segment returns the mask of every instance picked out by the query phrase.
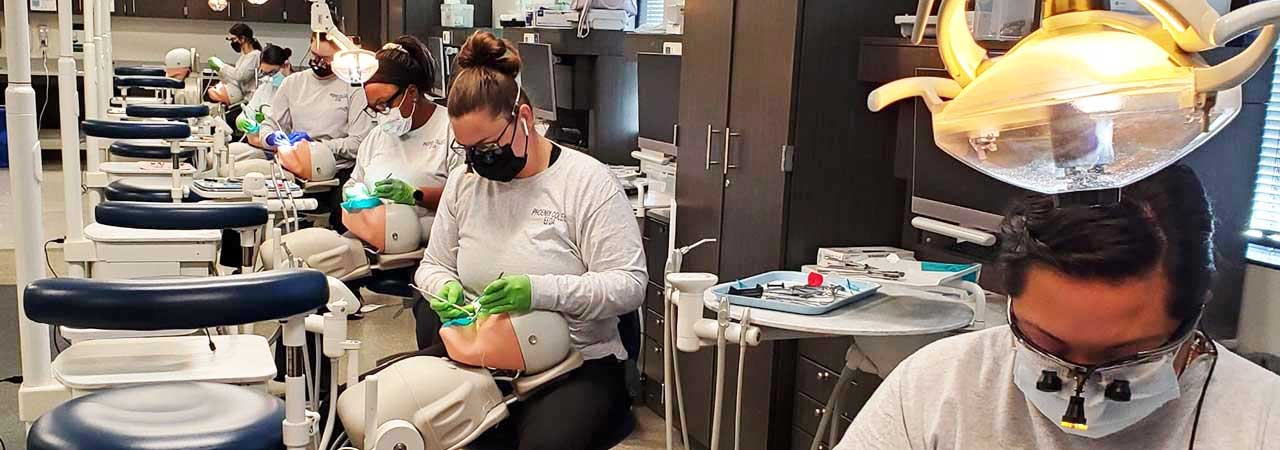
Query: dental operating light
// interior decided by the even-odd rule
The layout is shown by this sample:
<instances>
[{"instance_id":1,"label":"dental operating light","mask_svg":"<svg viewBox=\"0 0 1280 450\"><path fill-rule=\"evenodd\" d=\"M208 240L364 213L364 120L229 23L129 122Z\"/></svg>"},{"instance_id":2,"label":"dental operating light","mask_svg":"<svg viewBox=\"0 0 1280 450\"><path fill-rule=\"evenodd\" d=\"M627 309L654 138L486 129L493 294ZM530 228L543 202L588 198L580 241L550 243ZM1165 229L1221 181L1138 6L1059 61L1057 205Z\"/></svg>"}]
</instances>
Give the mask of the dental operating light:
<instances>
[{"instance_id":1,"label":"dental operating light","mask_svg":"<svg viewBox=\"0 0 1280 450\"><path fill-rule=\"evenodd\" d=\"M248 0L248 3L255 5L261 5L266 4L268 0Z\"/></svg>"},{"instance_id":2,"label":"dental operating light","mask_svg":"<svg viewBox=\"0 0 1280 450\"><path fill-rule=\"evenodd\" d=\"M355 44L334 24L330 10L325 0L311 0L311 30L322 39L332 42L339 47L340 51L335 54L331 66L335 74L344 81L354 86L362 85L376 72L378 65L375 53L361 48Z\"/></svg>"},{"instance_id":3,"label":"dental operating light","mask_svg":"<svg viewBox=\"0 0 1280 450\"><path fill-rule=\"evenodd\" d=\"M1224 128L1241 110L1241 85L1253 75L1272 53L1278 39L1274 24L1280 17L1280 0L1266 0L1221 16L1203 0L1139 0L1154 18L1108 11L1095 0L1045 0L1042 27L1022 40L1003 56L992 57L975 41L966 24L965 1L943 0L938 15L938 48L951 78L915 77L894 81L878 88L868 97L868 107L876 112L897 101L919 95L932 113L935 141L940 148L967 165L1004 183L1047 194L1122 188L1177 162ZM1263 29L1255 41L1238 55L1213 67L1197 53L1214 48L1257 28ZM934 0L921 0L916 20L928 16ZM919 44L924 28L918 21L912 38Z\"/></svg>"},{"instance_id":4,"label":"dental operating light","mask_svg":"<svg viewBox=\"0 0 1280 450\"><path fill-rule=\"evenodd\" d=\"M216 12L224 11L228 8L229 4L229 0L209 0L208 5L210 9Z\"/></svg>"}]
</instances>

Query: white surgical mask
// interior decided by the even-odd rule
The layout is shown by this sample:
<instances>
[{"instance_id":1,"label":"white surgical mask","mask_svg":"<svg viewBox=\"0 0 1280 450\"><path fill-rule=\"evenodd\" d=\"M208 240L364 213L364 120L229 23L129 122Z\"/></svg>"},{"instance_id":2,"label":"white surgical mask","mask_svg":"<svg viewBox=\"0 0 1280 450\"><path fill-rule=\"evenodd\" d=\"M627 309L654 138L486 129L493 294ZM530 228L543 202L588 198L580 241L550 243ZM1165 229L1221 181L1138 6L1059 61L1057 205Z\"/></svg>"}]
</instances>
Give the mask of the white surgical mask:
<instances>
[{"instance_id":1,"label":"white surgical mask","mask_svg":"<svg viewBox=\"0 0 1280 450\"><path fill-rule=\"evenodd\" d=\"M412 124L412 118L416 110L416 106L417 102L415 101L408 117L401 116L400 110L403 104L410 96L405 95L400 104L383 113L379 119L379 125L385 133L398 138L410 131Z\"/></svg>"},{"instance_id":2,"label":"white surgical mask","mask_svg":"<svg viewBox=\"0 0 1280 450\"><path fill-rule=\"evenodd\" d=\"M1067 433L1094 439L1102 438L1123 430L1139 422L1167 403L1178 398L1181 394L1177 375L1174 369L1174 361L1177 351L1170 352L1158 358L1131 365L1096 370L1088 376L1082 394L1086 421L1085 428L1064 424L1063 419L1076 388L1077 378L1073 376L1073 369L1046 358L1019 341L1015 340L1014 384L1023 392L1025 398L1045 416ZM1105 394L1106 387L1118 380L1127 381L1131 398L1127 401L1109 399ZM1046 392L1036 387L1044 371L1055 371L1061 382L1061 388L1054 392Z\"/></svg>"}]
</instances>

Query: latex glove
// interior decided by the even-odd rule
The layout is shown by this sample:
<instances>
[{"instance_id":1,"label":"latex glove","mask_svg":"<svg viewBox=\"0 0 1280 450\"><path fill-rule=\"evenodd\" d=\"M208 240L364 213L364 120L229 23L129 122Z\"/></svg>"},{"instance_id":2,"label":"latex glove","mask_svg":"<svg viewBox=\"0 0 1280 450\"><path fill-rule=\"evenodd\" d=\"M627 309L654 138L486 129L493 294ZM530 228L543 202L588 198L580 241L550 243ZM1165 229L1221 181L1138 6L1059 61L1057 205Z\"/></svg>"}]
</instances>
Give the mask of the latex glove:
<instances>
[{"instance_id":1,"label":"latex glove","mask_svg":"<svg viewBox=\"0 0 1280 450\"><path fill-rule=\"evenodd\" d=\"M273 148L287 146L300 147L300 144L311 140L311 137L305 132L296 131L288 134L287 135L280 131L276 131L268 135L265 141L267 145Z\"/></svg>"},{"instance_id":2,"label":"latex glove","mask_svg":"<svg viewBox=\"0 0 1280 450\"><path fill-rule=\"evenodd\" d=\"M219 57L213 56L208 59L207 65L216 71L220 71L224 63Z\"/></svg>"},{"instance_id":3,"label":"latex glove","mask_svg":"<svg viewBox=\"0 0 1280 450\"><path fill-rule=\"evenodd\" d=\"M527 275L512 275L503 277L490 283L485 289L482 296L477 300L480 305L480 314L487 315L505 313L520 313L532 311L531 280Z\"/></svg>"},{"instance_id":4,"label":"latex glove","mask_svg":"<svg viewBox=\"0 0 1280 450\"><path fill-rule=\"evenodd\" d=\"M415 204L414 193L418 190L402 180L392 178L376 181L373 193L375 197L386 199L392 202L411 206Z\"/></svg>"},{"instance_id":5,"label":"latex glove","mask_svg":"<svg viewBox=\"0 0 1280 450\"><path fill-rule=\"evenodd\" d=\"M445 285L437 294L439 299L427 296L427 300L432 310L435 311L442 321L450 321L469 317L474 314L474 306L470 305L460 305L464 298L463 293L463 288L459 282L455 281L449 281Z\"/></svg>"}]
</instances>

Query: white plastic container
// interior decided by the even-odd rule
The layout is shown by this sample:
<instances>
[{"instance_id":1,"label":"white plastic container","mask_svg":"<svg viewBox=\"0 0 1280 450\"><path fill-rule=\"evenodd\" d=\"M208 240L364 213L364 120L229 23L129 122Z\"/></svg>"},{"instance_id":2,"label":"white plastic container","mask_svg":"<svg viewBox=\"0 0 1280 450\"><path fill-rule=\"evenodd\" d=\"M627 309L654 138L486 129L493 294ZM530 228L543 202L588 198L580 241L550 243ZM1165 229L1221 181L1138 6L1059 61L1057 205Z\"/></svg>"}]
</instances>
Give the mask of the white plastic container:
<instances>
[{"instance_id":1,"label":"white plastic container","mask_svg":"<svg viewBox=\"0 0 1280 450\"><path fill-rule=\"evenodd\" d=\"M1112 11L1119 11L1151 15L1141 5L1137 0L1110 0L1110 6ZM1226 14L1230 9L1231 0L1207 0L1207 3L1220 14Z\"/></svg>"},{"instance_id":2,"label":"white plastic container","mask_svg":"<svg viewBox=\"0 0 1280 450\"><path fill-rule=\"evenodd\" d=\"M458 28L470 28L474 26L475 6L470 4L441 4L441 21L443 27Z\"/></svg>"},{"instance_id":3,"label":"white plastic container","mask_svg":"<svg viewBox=\"0 0 1280 450\"><path fill-rule=\"evenodd\" d=\"M979 40L985 40L1016 41L1029 34L1035 22L1035 2L1019 0L976 0L974 9L975 15L972 27L975 38Z\"/></svg>"}]
</instances>

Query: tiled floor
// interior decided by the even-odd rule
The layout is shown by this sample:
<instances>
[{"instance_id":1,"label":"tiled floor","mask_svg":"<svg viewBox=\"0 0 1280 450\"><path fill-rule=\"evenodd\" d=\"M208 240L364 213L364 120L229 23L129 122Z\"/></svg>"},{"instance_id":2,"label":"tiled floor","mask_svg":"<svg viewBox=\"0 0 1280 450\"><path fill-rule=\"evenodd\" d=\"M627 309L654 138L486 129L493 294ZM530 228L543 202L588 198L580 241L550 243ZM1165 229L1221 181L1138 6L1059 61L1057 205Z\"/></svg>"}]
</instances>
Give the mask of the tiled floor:
<instances>
[{"instance_id":1,"label":"tiled floor","mask_svg":"<svg viewBox=\"0 0 1280 450\"><path fill-rule=\"evenodd\" d=\"M371 295L365 300L370 303L385 303L389 306L367 314L363 320L352 322L350 332L352 336L362 340L361 367L368 368L380 357L413 349L414 345L412 314L407 311L397 316L400 305L399 300ZM12 285L15 279L14 254L15 237L13 221L16 216L8 170L0 170L0 285ZM62 174L57 165L46 162L42 196L43 218L43 241L65 235L65 223ZM635 409L638 421L637 429L628 440L616 448L627 450L641 450L665 448L663 437L663 421L642 406ZM26 447L15 423L0 424L0 436L9 450L20 450ZM0 412L11 412L16 410L16 390L10 385L0 385ZM56 272L60 273L64 270L59 247L55 245L49 247L49 261ZM254 331L265 334L274 331L274 324L262 324ZM11 319L0 325L0 331L13 330L16 326ZM0 368L16 367L16 355L2 355L5 359L14 358L13 364L0 364ZM0 413L0 420L16 421L12 414ZM14 308L12 304L0 306L7 310ZM13 374L0 373L5 377Z\"/></svg>"}]
</instances>

